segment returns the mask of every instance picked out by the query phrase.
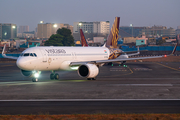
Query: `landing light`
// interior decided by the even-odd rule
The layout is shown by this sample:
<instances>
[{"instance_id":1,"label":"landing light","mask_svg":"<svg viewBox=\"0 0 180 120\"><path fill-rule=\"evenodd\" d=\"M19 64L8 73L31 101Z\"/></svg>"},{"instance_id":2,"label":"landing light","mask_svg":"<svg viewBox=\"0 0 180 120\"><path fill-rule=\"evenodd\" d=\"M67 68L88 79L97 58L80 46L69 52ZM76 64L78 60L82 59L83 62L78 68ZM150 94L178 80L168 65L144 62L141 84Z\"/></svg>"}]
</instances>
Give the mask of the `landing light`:
<instances>
[{"instance_id":1,"label":"landing light","mask_svg":"<svg viewBox=\"0 0 180 120\"><path fill-rule=\"evenodd\" d=\"M167 57L167 55L164 55L164 57Z\"/></svg>"},{"instance_id":2,"label":"landing light","mask_svg":"<svg viewBox=\"0 0 180 120\"><path fill-rule=\"evenodd\" d=\"M69 68L73 69L71 70L78 70L79 66L73 66Z\"/></svg>"},{"instance_id":3,"label":"landing light","mask_svg":"<svg viewBox=\"0 0 180 120\"><path fill-rule=\"evenodd\" d=\"M35 73L34 76L36 78L40 77L39 76L39 73Z\"/></svg>"}]
</instances>

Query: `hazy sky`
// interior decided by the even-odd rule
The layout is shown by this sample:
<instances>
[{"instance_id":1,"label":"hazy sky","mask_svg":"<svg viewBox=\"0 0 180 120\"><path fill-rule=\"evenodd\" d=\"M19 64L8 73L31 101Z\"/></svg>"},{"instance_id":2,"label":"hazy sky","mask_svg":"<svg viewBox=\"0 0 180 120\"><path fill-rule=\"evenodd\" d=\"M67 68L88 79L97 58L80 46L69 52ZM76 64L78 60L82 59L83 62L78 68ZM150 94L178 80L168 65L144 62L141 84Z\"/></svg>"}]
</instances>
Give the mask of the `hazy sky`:
<instances>
[{"instance_id":1,"label":"hazy sky","mask_svg":"<svg viewBox=\"0 0 180 120\"><path fill-rule=\"evenodd\" d=\"M180 0L0 0L0 23L13 23L19 25L29 25L30 30L34 30L38 23L42 20L46 23L65 23L73 25L73 22L85 21L89 22L98 21L110 21L111 25L113 22L115 17L118 16L120 17L120 26L129 26L132 22L133 26L146 26L161 25L177 29L177 26L180 26Z\"/></svg>"}]
</instances>

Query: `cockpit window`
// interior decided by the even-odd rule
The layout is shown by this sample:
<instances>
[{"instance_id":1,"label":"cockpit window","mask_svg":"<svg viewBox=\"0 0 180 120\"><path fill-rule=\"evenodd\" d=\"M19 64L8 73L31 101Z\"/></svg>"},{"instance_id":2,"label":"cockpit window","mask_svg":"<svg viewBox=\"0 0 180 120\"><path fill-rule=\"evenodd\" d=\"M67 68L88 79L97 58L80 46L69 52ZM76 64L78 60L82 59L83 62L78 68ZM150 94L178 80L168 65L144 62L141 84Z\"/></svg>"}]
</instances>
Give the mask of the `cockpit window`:
<instances>
[{"instance_id":1,"label":"cockpit window","mask_svg":"<svg viewBox=\"0 0 180 120\"><path fill-rule=\"evenodd\" d=\"M23 53L19 56L23 56L25 54Z\"/></svg>"},{"instance_id":2,"label":"cockpit window","mask_svg":"<svg viewBox=\"0 0 180 120\"><path fill-rule=\"evenodd\" d=\"M23 53L19 56L25 56L26 57L27 56L36 57L38 56L34 53Z\"/></svg>"},{"instance_id":3,"label":"cockpit window","mask_svg":"<svg viewBox=\"0 0 180 120\"><path fill-rule=\"evenodd\" d=\"M30 56L34 57L32 53L30 53Z\"/></svg>"},{"instance_id":4,"label":"cockpit window","mask_svg":"<svg viewBox=\"0 0 180 120\"><path fill-rule=\"evenodd\" d=\"M29 53L26 53L22 56L29 56Z\"/></svg>"},{"instance_id":5,"label":"cockpit window","mask_svg":"<svg viewBox=\"0 0 180 120\"><path fill-rule=\"evenodd\" d=\"M38 56L34 53L32 54L36 57Z\"/></svg>"}]
</instances>

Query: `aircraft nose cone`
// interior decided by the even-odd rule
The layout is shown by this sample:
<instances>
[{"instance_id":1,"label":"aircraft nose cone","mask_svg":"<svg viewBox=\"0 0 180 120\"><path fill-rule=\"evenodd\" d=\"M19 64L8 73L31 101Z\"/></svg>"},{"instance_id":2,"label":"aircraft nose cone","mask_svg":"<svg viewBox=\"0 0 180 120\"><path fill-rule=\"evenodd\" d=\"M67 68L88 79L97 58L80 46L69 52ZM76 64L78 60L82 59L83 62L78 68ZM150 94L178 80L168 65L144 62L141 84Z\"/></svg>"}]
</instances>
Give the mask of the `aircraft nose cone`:
<instances>
[{"instance_id":1,"label":"aircraft nose cone","mask_svg":"<svg viewBox=\"0 0 180 120\"><path fill-rule=\"evenodd\" d=\"M16 63L19 68L21 69L25 69L26 67L26 61L21 58L19 58Z\"/></svg>"}]
</instances>

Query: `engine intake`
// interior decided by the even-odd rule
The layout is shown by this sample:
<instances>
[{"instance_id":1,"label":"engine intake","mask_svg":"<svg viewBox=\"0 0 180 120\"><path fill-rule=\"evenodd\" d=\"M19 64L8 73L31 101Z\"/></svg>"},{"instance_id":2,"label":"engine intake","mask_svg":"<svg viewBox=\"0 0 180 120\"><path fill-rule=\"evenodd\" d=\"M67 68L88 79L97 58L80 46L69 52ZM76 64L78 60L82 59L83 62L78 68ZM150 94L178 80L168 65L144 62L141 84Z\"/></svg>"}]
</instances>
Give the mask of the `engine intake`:
<instances>
[{"instance_id":1,"label":"engine intake","mask_svg":"<svg viewBox=\"0 0 180 120\"><path fill-rule=\"evenodd\" d=\"M24 70L21 69L22 76L23 75L27 77L31 77L33 75L32 71L28 71Z\"/></svg>"},{"instance_id":2,"label":"engine intake","mask_svg":"<svg viewBox=\"0 0 180 120\"><path fill-rule=\"evenodd\" d=\"M94 64L86 64L79 66L78 72L79 76L89 78L94 78L98 75L99 71L99 68Z\"/></svg>"}]
</instances>

